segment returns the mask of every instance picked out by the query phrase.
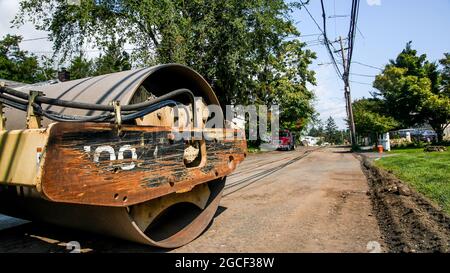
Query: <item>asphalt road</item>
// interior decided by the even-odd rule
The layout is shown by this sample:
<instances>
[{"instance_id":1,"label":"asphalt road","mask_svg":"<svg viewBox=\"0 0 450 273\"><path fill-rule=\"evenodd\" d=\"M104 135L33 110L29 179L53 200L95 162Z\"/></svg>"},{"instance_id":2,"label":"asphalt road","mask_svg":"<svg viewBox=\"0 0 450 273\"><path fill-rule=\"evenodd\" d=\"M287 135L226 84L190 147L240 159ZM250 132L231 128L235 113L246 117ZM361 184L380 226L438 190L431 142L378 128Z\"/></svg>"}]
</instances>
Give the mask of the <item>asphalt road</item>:
<instances>
[{"instance_id":1,"label":"asphalt road","mask_svg":"<svg viewBox=\"0 0 450 273\"><path fill-rule=\"evenodd\" d=\"M177 252L358 252L383 251L384 243L367 194L368 186L358 160L344 148L330 148L315 150L311 148L301 148L291 152L272 152L250 155L227 180L224 196L213 222L201 236L186 246L170 251ZM88 233L41 224L28 222L0 215L0 252L67 252L67 242L78 241L82 252L160 252L165 250L139 245Z\"/></svg>"}]
</instances>

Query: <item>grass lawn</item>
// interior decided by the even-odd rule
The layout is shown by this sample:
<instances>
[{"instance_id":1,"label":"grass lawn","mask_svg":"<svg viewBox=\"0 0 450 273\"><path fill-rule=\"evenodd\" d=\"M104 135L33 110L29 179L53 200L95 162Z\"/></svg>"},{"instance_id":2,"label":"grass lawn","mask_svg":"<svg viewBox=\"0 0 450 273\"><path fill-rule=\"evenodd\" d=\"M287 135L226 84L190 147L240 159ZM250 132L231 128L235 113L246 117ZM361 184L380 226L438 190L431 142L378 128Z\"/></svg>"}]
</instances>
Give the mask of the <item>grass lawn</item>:
<instances>
[{"instance_id":1,"label":"grass lawn","mask_svg":"<svg viewBox=\"0 0 450 273\"><path fill-rule=\"evenodd\" d=\"M388 153L397 155L390 157L385 157L376 161L376 165L385 169L390 170L400 179L408 183L419 192L433 200L438 204L450 215L450 146L447 152L424 152L423 149L411 149L395 150Z\"/></svg>"}]
</instances>

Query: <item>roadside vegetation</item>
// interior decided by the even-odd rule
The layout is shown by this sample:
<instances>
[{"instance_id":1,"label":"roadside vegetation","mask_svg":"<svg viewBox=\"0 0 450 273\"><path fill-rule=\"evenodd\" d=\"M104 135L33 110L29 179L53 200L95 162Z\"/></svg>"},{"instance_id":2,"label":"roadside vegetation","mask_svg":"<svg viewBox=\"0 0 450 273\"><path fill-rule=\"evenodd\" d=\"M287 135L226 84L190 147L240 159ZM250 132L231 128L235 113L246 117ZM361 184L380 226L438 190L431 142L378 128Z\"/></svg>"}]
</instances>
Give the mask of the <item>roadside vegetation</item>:
<instances>
[{"instance_id":1,"label":"roadside vegetation","mask_svg":"<svg viewBox=\"0 0 450 273\"><path fill-rule=\"evenodd\" d=\"M442 142L444 138L444 132L450 123L450 53L444 53L442 59L435 61L428 60L426 54L419 54L413 47L410 41L396 58L390 61L376 77L373 83L374 89L371 93L373 97L360 99L353 102L354 118L357 133L361 137L368 137L375 141L380 134L394 130L418 127L430 127L437 133L437 142Z\"/></svg>"},{"instance_id":2,"label":"roadside vegetation","mask_svg":"<svg viewBox=\"0 0 450 273\"><path fill-rule=\"evenodd\" d=\"M397 177L410 185L416 190L437 203L441 207L445 210L447 214L450 214L450 148L445 152L424 152L423 148L416 148L412 149L406 149L394 150L388 154L396 154L393 156L385 157L375 162L375 164L380 167L390 171Z\"/></svg>"}]
</instances>

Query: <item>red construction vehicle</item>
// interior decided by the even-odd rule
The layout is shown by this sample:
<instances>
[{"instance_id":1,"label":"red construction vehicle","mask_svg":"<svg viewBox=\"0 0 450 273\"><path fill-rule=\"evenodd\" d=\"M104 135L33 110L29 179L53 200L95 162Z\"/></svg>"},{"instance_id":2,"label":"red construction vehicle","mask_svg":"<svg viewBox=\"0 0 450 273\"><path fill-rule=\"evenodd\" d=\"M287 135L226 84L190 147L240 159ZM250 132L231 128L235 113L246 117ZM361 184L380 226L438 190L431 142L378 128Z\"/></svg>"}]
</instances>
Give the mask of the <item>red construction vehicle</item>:
<instances>
[{"instance_id":1,"label":"red construction vehicle","mask_svg":"<svg viewBox=\"0 0 450 273\"><path fill-rule=\"evenodd\" d=\"M276 145L278 150L294 150L295 148L295 137L293 133L288 130L280 130L279 137L275 142Z\"/></svg>"}]
</instances>

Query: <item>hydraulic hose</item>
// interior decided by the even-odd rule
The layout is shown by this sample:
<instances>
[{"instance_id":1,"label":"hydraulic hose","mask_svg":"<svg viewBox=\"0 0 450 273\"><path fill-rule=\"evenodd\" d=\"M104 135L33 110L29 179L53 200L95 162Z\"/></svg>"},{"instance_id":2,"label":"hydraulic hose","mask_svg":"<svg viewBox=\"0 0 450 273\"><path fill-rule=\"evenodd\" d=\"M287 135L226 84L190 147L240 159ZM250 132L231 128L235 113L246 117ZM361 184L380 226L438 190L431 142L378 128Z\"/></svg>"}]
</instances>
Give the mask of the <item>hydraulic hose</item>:
<instances>
[{"instance_id":1,"label":"hydraulic hose","mask_svg":"<svg viewBox=\"0 0 450 273\"><path fill-rule=\"evenodd\" d=\"M114 118L114 114L110 113L94 116L83 116L63 115L50 111L43 110L39 103L71 108L99 111L103 111L114 112L114 106L110 105L83 103L50 98L43 96L37 96L34 100L38 103L33 103L33 106L38 113L54 121L67 122L77 122L104 121ZM178 105L172 98L185 94L189 95L192 102L194 127L198 126L197 125L195 95L188 89L177 89L153 100L130 105L121 106L121 110L125 112L138 111L133 113L123 115L122 120L127 121L142 117L150 113L169 105ZM0 87L0 98L5 104L22 111L27 111L28 102L23 100L29 100L29 94L6 87ZM187 116L187 122L191 119ZM9 95L2 94L2 92L7 94Z\"/></svg>"}]
</instances>

